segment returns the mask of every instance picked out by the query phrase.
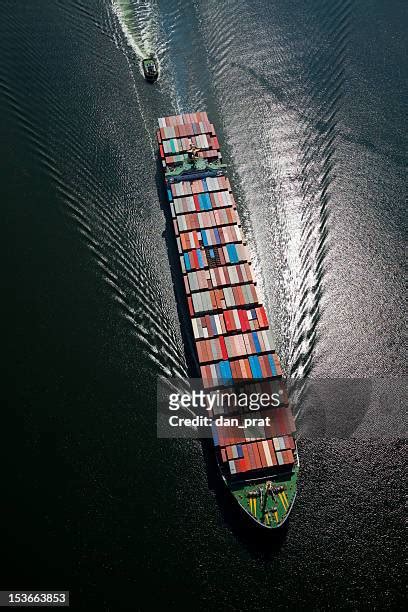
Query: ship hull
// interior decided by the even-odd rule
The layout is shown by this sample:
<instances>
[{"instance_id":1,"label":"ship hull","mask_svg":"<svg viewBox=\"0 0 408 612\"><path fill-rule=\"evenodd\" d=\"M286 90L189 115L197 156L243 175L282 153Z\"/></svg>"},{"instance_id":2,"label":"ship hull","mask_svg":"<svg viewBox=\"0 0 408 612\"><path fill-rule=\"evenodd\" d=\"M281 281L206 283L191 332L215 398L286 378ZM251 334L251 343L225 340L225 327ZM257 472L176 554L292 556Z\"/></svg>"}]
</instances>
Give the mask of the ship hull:
<instances>
[{"instance_id":1,"label":"ship hull","mask_svg":"<svg viewBox=\"0 0 408 612\"><path fill-rule=\"evenodd\" d=\"M206 113L199 112L160 118L157 134L160 161L163 167L166 193L176 241L195 350L195 357L204 389L208 393L226 389L235 392L242 388L247 397L255 392L272 395L272 389L279 390L278 401L262 408L255 428L246 424L253 408L221 406L216 414L229 416L232 424L227 426L213 414L212 435L216 460L225 484L247 517L262 528L278 529L287 521L295 502L299 463L295 439L295 424L288 399L281 366L267 314L258 292L257 283L235 201L222 157L216 132Z\"/></svg>"}]
</instances>

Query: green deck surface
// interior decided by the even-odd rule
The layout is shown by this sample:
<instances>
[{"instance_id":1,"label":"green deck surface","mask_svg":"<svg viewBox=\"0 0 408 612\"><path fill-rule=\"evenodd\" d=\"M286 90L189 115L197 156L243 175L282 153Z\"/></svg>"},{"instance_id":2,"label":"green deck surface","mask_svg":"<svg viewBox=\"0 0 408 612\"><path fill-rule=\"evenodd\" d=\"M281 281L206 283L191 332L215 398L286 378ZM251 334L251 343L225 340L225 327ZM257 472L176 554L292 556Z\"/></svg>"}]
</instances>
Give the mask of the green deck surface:
<instances>
[{"instance_id":1,"label":"green deck surface","mask_svg":"<svg viewBox=\"0 0 408 612\"><path fill-rule=\"evenodd\" d=\"M250 482L240 483L236 483L230 482L228 485L232 493L240 505L260 524L268 528L275 528L280 526L286 519L292 507L296 494L299 468L295 466L291 474L268 477ZM272 491L282 486L284 491L280 492L266 493L267 487L267 483L271 483Z\"/></svg>"},{"instance_id":2,"label":"green deck surface","mask_svg":"<svg viewBox=\"0 0 408 612\"><path fill-rule=\"evenodd\" d=\"M176 157L180 157L179 164L175 167L170 170L166 171L165 177L178 176L185 172L194 171L219 170L227 167L226 165L216 161L214 162L209 162L205 159L199 158L193 162L189 161L188 154L180 154Z\"/></svg>"}]
</instances>

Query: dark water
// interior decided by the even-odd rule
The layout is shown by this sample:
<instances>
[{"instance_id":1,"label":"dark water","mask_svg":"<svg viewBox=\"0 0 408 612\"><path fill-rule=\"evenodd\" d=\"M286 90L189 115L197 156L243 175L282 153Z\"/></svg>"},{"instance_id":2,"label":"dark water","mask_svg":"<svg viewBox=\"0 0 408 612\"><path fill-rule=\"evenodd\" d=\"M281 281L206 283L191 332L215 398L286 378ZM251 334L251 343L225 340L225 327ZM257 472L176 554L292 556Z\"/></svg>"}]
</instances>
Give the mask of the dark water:
<instances>
[{"instance_id":1,"label":"dark water","mask_svg":"<svg viewBox=\"0 0 408 612\"><path fill-rule=\"evenodd\" d=\"M390 390L405 371L403 252L406 241L405 199L407 66L406 49L407 7L405 1L227 1L44 0L40 2L4 0L1 5L0 111L4 317L3 349L6 386L2 433L2 588L70 588L75 609L122 610L162 606L236 610L307 609L399 609L403 600L403 409ZM219 132L263 293L286 370L296 376L371 378L375 394L390 397L385 414L372 409L362 410L345 429L345 437L307 435L308 413L299 407L302 476L298 500L287 530L278 537L266 538L241 525L215 481L199 443L155 440L155 392L157 375L184 375L186 362L169 263L164 214L158 200L154 134L158 116L207 109ZM160 58L162 77L153 88L142 80L138 56L152 49ZM329 423L340 416L329 405L320 422Z\"/></svg>"}]
</instances>

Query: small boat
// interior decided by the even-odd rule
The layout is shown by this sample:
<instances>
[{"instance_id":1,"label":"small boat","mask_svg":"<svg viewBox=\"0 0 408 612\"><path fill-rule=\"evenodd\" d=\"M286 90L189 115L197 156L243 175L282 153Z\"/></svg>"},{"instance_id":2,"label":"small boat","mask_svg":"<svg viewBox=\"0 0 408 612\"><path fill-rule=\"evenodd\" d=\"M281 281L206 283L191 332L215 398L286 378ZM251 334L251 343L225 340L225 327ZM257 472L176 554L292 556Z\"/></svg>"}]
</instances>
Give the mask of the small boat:
<instances>
[{"instance_id":1,"label":"small boat","mask_svg":"<svg viewBox=\"0 0 408 612\"><path fill-rule=\"evenodd\" d=\"M146 80L150 82L154 82L158 77L158 64L156 59L152 56L142 60L142 66L144 74Z\"/></svg>"}]
</instances>

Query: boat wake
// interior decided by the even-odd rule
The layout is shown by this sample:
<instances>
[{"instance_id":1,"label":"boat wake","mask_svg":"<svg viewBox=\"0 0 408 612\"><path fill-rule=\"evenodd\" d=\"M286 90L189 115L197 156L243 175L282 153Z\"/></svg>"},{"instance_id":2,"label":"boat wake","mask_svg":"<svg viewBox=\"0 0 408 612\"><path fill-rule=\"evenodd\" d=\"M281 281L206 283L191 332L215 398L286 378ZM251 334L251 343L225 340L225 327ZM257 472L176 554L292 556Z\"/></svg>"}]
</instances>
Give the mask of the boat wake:
<instances>
[{"instance_id":1,"label":"boat wake","mask_svg":"<svg viewBox=\"0 0 408 612\"><path fill-rule=\"evenodd\" d=\"M115 141L97 114L88 115L87 123L73 122L69 111L60 101L41 56L32 46L29 37L19 36L19 55L36 75L35 103L27 95L25 83L14 77L12 58L8 59L0 71L0 92L4 106L29 147L41 171L54 187L63 211L73 223L92 256L99 275L109 289L109 294L141 352L163 376L185 377L185 363L178 330L168 312L168 301L163 291L157 252L161 245L161 239L154 243L148 237L151 231L151 217L156 218L150 206L157 197L154 181L147 188L144 172L141 176L134 174L135 160L130 155L125 159L121 148L124 138ZM57 8L68 13L73 27L83 23L82 4L74 2ZM139 131L140 154L150 166L146 173L152 174L155 169L154 159L149 158L149 141L141 139L143 132ZM86 108L87 90L83 87L75 100L78 117L81 109ZM98 41L103 31L103 23L98 21L93 32ZM42 112L37 110L47 108L49 127L45 130ZM10 14L10 31L19 31ZM110 129L121 130L119 121L109 124ZM99 110L101 114L105 111L102 96ZM144 116L138 120L139 126L144 126ZM87 24L97 20L90 15ZM123 144L126 153L133 148ZM102 58L98 57L95 63L100 66ZM91 49L99 47L88 42Z\"/></svg>"},{"instance_id":2,"label":"boat wake","mask_svg":"<svg viewBox=\"0 0 408 612\"><path fill-rule=\"evenodd\" d=\"M304 92L303 111L300 120L302 135L299 152L301 187L302 233L300 239L300 271L296 302L291 326L293 331L290 349L290 370L293 377L302 378L309 374L313 366L312 359L317 338L316 331L321 312L322 282L325 270L324 264L328 248L330 205L330 186L335 177L336 151L336 142L339 136L338 119L344 85L344 64L350 19L351 2L338 2L332 5L321 25L330 38L330 43L327 47L321 46L320 51L310 58L305 76L307 85Z\"/></svg>"},{"instance_id":3,"label":"boat wake","mask_svg":"<svg viewBox=\"0 0 408 612\"><path fill-rule=\"evenodd\" d=\"M157 30L155 27L155 12L153 2L145 2L138 0L112 0L112 9L118 20L128 44L139 58L143 59L156 51L157 44Z\"/></svg>"}]
</instances>

